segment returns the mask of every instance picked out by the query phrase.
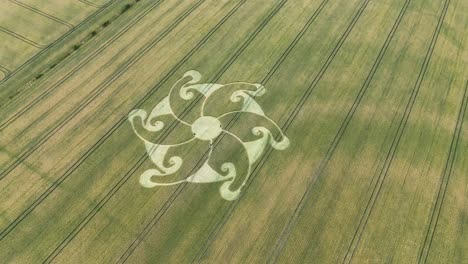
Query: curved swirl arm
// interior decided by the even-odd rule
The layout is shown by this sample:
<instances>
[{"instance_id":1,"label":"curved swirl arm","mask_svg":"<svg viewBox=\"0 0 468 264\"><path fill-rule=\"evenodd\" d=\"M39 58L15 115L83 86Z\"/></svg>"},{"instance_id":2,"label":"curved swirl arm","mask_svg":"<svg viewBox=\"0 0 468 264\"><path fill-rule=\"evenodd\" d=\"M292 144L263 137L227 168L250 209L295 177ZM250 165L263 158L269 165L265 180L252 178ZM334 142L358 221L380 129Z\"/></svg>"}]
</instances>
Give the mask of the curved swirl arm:
<instances>
[{"instance_id":1,"label":"curved swirl arm","mask_svg":"<svg viewBox=\"0 0 468 264\"><path fill-rule=\"evenodd\" d=\"M147 153L151 160L156 166L143 172L140 177L140 184L148 188L175 185L188 182L195 183L202 183L223 182L219 189L222 198L231 201L238 198L243 188L251 176L253 164L258 161L268 144L275 149L281 150L289 147L289 141L278 124L265 115L261 106L256 102L255 97L261 96L267 91L263 85L244 82L233 82L225 84L207 83L199 83L202 76L198 71L189 70L170 88L169 94L158 103L149 113L142 109L135 109L129 113L128 118L134 132L144 143ZM181 168L183 160L180 156L174 156L166 157L172 147L183 145L195 140L200 139L209 144L209 152L203 164L192 174L181 180L162 182L153 181L153 177L160 179L175 173ZM237 176L236 167L233 162L225 162L216 170L209 164L220 164L211 162L213 157L213 142L221 133L231 137L242 146L246 153L248 165L244 177L235 183ZM275 126L281 136L281 140L277 141L273 136L270 130L262 126L253 126L250 132L259 137L252 141L244 141L233 133L222 128L219 119L231 115L249 113L262 117ZM193 135L190 139L170 145L154 144L143 135L139 133L136 126L138 125L150 132L161 131L165 126L164 122L156 118L165 115L172 115L176 121L170 121L174 124L178 122L190 127ZM210 117L205 116L205 108L208 98L214 93L222 88L231 87L236 85L251 86L256 88L251 90L234 88L229 98L231 102L242 102L240 110L225 113L215 118L216 114ZM181 114L176 114L171 104L172 98L179 97L185 100L189 100L195 97L194 90L205 97L201 105L200 117L192 125L190 121L183 121L188 117ZM173 94L176 87L180 87L177 96ZM198 98L189 104L198 103ZM207 129L214 133L206 133ZM134 119L140 117L140 122ZM246 163L244 158L241 163Z\"/></svg>"},{"instance_id":2,"label":"curved swirl arm","mask_svg":"<svg viewBox=\"0 0 468 264\"><path fill-rule=\"evenodd\" d=\"M223 85L215 84L219 86L215 87L210 87L208 88L208 92L203 94L205 97L201 107L201 116L205 116L205 106L208 99L213 93L222 88L226 88L230 86L237 85L241 85L252 86L256 87L256 91L241 89L243 90L238 90L233 93L232 96L238 97L238 93L242 93L249 94L253 96L259 96L264 95L265 91L264 87L260 84L256 84L244 82L230 82L232 83L227 83ZM240 101L239 100L230 98L232 99L230 100L234 102Z\"/></svg>"},{"instance_id":3,"label":"curved swirl arm","mask_svg":"<svg viewBox=\"0 0 468 264\"><path fill-rule=\"evenodd\" d=\"M275 127L279 132L281 136L281 141L285 140L289 142L289 140L284 133L277 123L272 120L272 119L265 115L249 112L245 112L240 110L238 111L234 111L228 112L219 116L218 117L218 118L222 118L227 116L237 114L241 114L250 113L263 118L267 120L272 124L275 126ZM255 126L252 130L254 135L259 135L258 132L254 132Z\"/></svg>"},{"instance_id":4,"label":"curved swirl arm","mask_svg":"<svg viewBox=\"0 0 468 264\"><path fill-rule=\"evenodd\" d=\"M178 80L177 80L171 88L167 97L168 103L167 103L171 114L180 122L186 125L191 126L191 124L182 120L182 117L178 116L172 109L171 103L170 102L170 98L172 98L172 95L175 87L179 85L181 81L187 78L187 76L191 78L181 85L181 88L179 93L180 97L186 100L190 99L193 97L193 93L189 92L188 93L186 92L187 88L187 84L194 84L200 81L201 79L201 75L198 71L192 70L185 72L185 74ZM183 94L187 94L184 97Z\"/></svg>"},{"instance_id":5,"label":"curved swirl arm","mask_svg":"<svg viewBox=\"0 0 468 264\"><path fill-rule=\"evenodd\" d=\"M173 174L179 170L183 162L182 158L178 156L174 156L170 157L168 161L170 166L166 167L164 163L167 154L170 148L178 146L184 145L194 140L195 138L177 144L171 145L161 145L155 144L145 141L146 150L153 163L156 165L157 169L149 169L144 172L140 177L140 184L145 187L150 188L160 185L171 185L178 184L185 181L185 180L175 182L165 183L154 182L151 177L157 176L161 177L166 176Z\"/></svg>"},{"instance_id":6,"label":"curved swirl arm","mask_svg":"<svg viewBox=\"0 0 468 264\"><path fill-rule=\"evenodd\" d=\"M135 125L140 123L136 122L135 123L135 118L139 117L141 121L140 125L145 129L150 132L157 132L163 129L165 124L161 121L157 121L153 124L152 125L151 120L155 117L148 117L147 112L141 109L136 109L129 113L128 119L132 127L132 129L137 137L139 137L142 141L146 142L151 143L151 141L147 139L142 135L139 133ZM175 143L174 145L181 144L179 143Z\"/></svg>"},{"instance_id":7,"label":"curved swirl arm","mask_svg":"<svg viewBox=\"0 0 468 264\"><path fill-rule=\"evenodd\" d=\"M168 174L161 173L159 170L155 169L148 169L140 176L140 180L139 181L142 186L146 188L152 188L158 186L167 186L176 185L181 183L186 182L186 180L182 180L173 182L165 183L156 182L152 180L152 177L159 176L167 176Z\"/></svg>"},{"instance_id":8,"label":"curved swirl arm","mask_svg":"<svg viewBox=\"0 0 468 264\"><path fill-rule=\"evenodd\" d=\"M250 176L252 167L252 160L250 156L249 151L246 145L245 144L239 137L232 133L228 131L224 130L223 132L232 137L241 144L246 151L248 158L249 162L247 170L247 174L246 172L244 179L239 187L235 190L231 190L230 188L236 178L236 174L231 180L224 182L220 188L220 193L223 198L230 201L237 199L242 189L246 183ZM229 166L235 166L231 163L224 163L227 164L232 164ZM228 167L225 168L228 169Z\"/></svg>"}]
</instances>

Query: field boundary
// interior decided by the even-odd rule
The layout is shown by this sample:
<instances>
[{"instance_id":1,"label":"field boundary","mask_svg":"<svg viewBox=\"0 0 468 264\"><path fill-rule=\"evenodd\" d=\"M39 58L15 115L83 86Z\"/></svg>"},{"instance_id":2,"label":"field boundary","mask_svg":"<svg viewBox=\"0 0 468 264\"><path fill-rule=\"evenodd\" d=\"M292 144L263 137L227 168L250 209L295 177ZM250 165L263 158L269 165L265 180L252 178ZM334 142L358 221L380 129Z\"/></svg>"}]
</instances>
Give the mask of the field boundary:
<instances>
[{"instance_id":1,"label":"field boundary","mask_svg":"<svg viewBox=\"0 0 468 264\"><path fill-rule=\"evenodd\" d=\"M418 263L426 263L430 250L441 212L445 198L446 193L453 170L454 164L456 160L460 137L465 115L467 109L468 95L467 91L468 89L468 81L466 81L464 92L458 115L451 142L445 166L441 176L440 184L438 190L434 205L429 218L430 219L421 249L418 258Z\"/></svg>"},{"instance_id":2,"label":"field boundary","mask_svg":"<svg viewBox=\"0 0 468 264\"><path fill-rule=\"evenodd\" d=\"M0 81L0 85L7 81L9 79L14 76L20 71L29 65L39 57L50 49L56 46L60 42L64 41L64 39L81 28L82 26L91 20L105 10L107 10L104 8L106 8L118 0L110 0L107 4L86 18L74 27L68 31L51 43L48 46L37 53L22 64L12 71L10 75Z\"/></svg>"},{"instance_id":3,"label":"field boundary","mask_svg":"<svg viewBox=\"0 0 468 264\"><path fill-rule=\"evenodd\" d=\"M44 12L36 8L29 5L16 0L8 0L11 2L15 4L31 11L49 19L68 27L70 29L74 27L74 25L70 23L52 15Z\"/></svg>"},{"instance_id":4,"label":"field boundary","mask_svg":"<svg viewBox=\"0 0 468 264\"><path fill-rule=\"evenodd\" d=\"M9 124L13 122L39 102L45 97L51 93L58 88L58 87L69 79L77 72L90 62L97 56L117 40L129 30L142 19L146 17L152 10L166 0L158 0L151 5L124 27L114 35L102 44L102 46L96 50L78 65L69 72L62 77L50 87L46 89L32 101L25 106L20 110L16 112L11 116L0 124L0 131L6 128Z\"/></svg>"},{"instance_id":5,"label":"field boundary","mask_svg":"<svg viewBox=\"0 0 468 264\"><path fill-rule=\"evenodd\" d=\"M450 1L451 0L446 0L442 9L442 11L438 19L438 22L422 65L409 99L406 106L402 119L401 119L396 133L386 157L383 167L377 177L377 180L372 190L372 193L365 208L365 210L359 221L358 227L356 229L350 244L343 260L343 263L350 263L353 257L361 238L363 232L366 226L375 204L380 194L381 188L387 175L392 163L408 121L421 86L425 76L434 50L437 42L438 38Z\"/></svg>"}]
</instances>

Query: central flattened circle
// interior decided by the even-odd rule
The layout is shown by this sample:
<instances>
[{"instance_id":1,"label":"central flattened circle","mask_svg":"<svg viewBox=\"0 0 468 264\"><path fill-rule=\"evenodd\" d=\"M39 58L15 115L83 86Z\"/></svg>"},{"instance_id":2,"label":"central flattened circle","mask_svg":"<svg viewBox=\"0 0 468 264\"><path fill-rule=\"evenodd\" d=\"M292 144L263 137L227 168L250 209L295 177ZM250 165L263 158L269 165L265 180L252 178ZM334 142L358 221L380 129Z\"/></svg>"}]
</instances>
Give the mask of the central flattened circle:
<instances>
[{"instance_id":1,"label":"central flattened circle","mask_svg":"<svg viewBox=\"0 0 468 264\"><path fill-rule=\"evenodd\" d=\"M218 119L214 117L208 116L202 116L195 121L192 126L192 131L194 134L196 138L203 140L211 140L217 137L222 131L221 125Z\"/></svg>"}]
</instances>

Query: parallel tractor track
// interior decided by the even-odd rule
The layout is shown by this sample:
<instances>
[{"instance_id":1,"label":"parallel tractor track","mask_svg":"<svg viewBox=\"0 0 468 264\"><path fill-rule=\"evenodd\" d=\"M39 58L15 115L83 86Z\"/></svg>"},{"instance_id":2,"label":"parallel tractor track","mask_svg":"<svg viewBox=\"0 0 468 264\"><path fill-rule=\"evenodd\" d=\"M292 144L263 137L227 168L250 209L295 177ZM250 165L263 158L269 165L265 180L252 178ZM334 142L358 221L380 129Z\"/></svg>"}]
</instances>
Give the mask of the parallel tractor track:
<instances>
[{"instance_id":1,"label":"parallel tractor track","mask_svg":"<svg viewBox=\"0 0 468 264\"><path fill-rule=\"evenodd\" d=\"M463 123L468 103L468 81L466 81L465 88L456 123L453 134L447 158L445 166L441 176L441 180L434 206L431 212L429 224L427 230L418 258L418 263L426 263L427 261L434 235L438 224L446 193L453 170L455 161L457 156L457 152L462 131Z\"/></svg>"},{"instance_id":2,"label":"parallel tractor track","mask_svg":"<svg viewBox=\"0 0 468 264\"><path fill-rule=\"evenodd\" d=\"M50 14L44 12L36 8L22 2L15 0L8 0L11 2L15 4L42 16L54 21L67 27L71 29L72 28L75 26L57 17Z\"/></svg>"},{"instance_id":3,"label":"parallel tractor track","mask_svg":"<svg viewBox=\"0 0 468 264\"><path fill-rule=\"evenodd\" d=\"M101 5L93 3L93 2L86 0L77 0L85 4L96 8L100 8L104 6L105 6L105 4L101 4Z\"/></svg>"},{"instance_id":4,"label":"parallel tractor track","mask_svg":"<svg viewBox=\"0 0 468 264\"><path fill-rule=\"evenodd\" d=\"M41 44L34 41L30 39L25 36L21 35L6 28L2 26L0 26L0 31L1 31L15 38L36 48L41 49L45 48L48 45L46 44Z\"/></svg>"},{"instance_id":5,"label":"parallel tractor track","mask_svg":"<svg viewBox=\"0 0 468 264\"><path fill-rule=\"evenodd\" d=\"M417 77L416 82L406 106L402 119L400 120L398 128L394 137L390 148L388 152L382 169L378 175L370 198L369 199L364 212L359 221L358 227L356 229L343 261L343 263L350 263L353 257L361 238L363 231L364 231L375 204L378 198L385 179L391 166L396 153L407 123L418 95L432 57L442 25L446 15L450 0L446 0L441 13L438 19L438 22L425 57L420 71Z\"/></svg>"}]
</instances>

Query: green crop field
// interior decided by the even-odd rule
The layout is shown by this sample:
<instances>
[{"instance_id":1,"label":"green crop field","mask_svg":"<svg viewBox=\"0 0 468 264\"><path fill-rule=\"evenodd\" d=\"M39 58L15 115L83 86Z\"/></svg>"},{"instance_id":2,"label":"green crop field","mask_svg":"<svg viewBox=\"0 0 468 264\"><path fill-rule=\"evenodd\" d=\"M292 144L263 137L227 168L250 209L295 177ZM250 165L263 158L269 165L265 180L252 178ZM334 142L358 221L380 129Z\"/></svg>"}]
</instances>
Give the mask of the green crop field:
<instances>
[{"instance_id":1,"label":"green crop field","mask_svg":"<svg viewBox=\"0 0 468 264\"><path fill-rule=\"evenodd\" d=\"M232 0L1 0L0 13L0 263L468 263L468 1L458 0Z\"/></svg>"}]
</instances>

